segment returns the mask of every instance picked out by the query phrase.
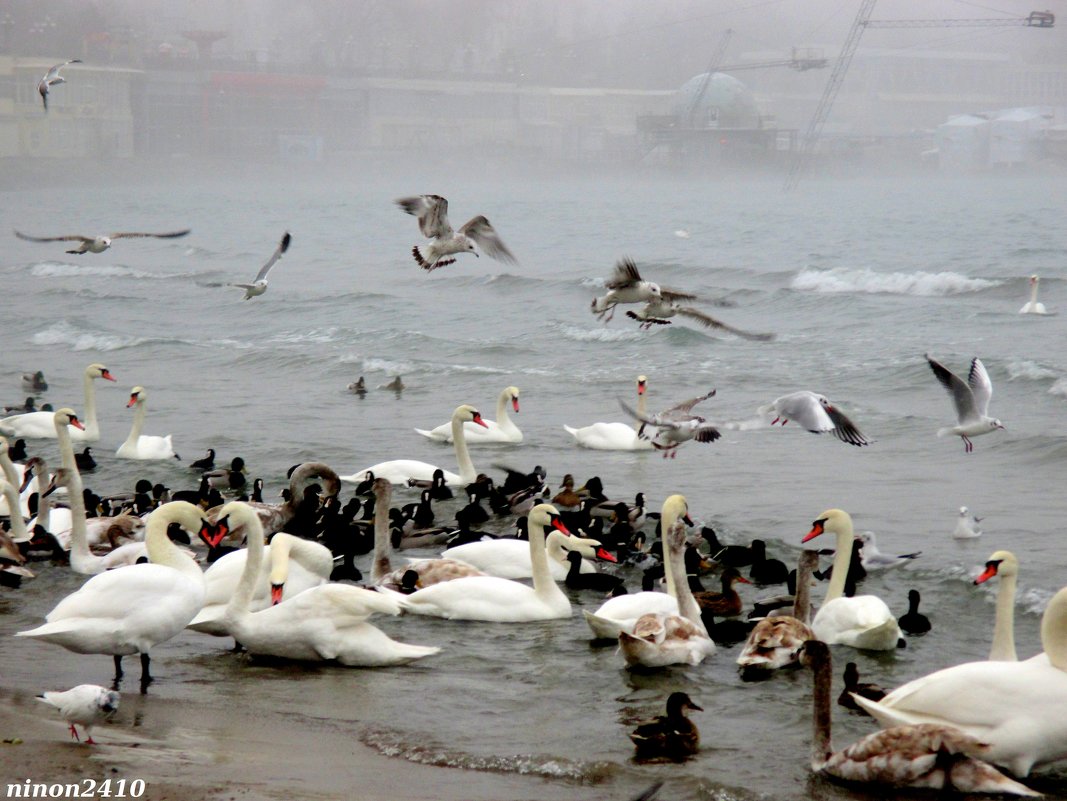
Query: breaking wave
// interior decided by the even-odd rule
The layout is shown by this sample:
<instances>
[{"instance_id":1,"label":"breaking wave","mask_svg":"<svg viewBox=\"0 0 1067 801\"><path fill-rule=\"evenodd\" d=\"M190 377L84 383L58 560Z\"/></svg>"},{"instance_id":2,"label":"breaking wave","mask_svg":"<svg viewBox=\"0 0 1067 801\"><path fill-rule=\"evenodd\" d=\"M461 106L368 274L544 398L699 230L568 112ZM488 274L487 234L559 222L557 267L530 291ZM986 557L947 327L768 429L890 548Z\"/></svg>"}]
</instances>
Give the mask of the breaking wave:
<instances>
[{"instance_id":1,"label":"breaking wave","mask_svg":"<svg viewBox=\"0 0 1067 801\"><path fill-rule=\"evenodd\" d=\"M882 273L867 269L834 268L829 270L806 269L797 274L790 287L797 290L831 294L842 293L891 294L924 296L941 296L978 291L998 286L1001 282L972 278L953 272L929 273L920 271L912 273Z\"/></svg>"}]
</instances>

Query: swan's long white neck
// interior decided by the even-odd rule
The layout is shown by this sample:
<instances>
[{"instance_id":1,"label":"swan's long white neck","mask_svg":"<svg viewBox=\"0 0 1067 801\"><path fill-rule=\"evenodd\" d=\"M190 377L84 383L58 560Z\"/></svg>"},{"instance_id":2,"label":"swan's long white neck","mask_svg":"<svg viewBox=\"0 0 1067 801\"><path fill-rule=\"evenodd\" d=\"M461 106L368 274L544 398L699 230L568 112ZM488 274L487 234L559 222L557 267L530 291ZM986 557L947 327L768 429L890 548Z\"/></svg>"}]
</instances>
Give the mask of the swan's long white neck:
<instances>
[{"instance_id":1,"label":"swan's long white neck","mask_svg":"<svg viewBox=\"0 0 1067 801\"><path fill-rule=\"evenodd\" d=\"M639 417L643 417L647 416L647 386L644 392L639 393L637 404L637 412ZM634 421L634 425L635 431L639 431L643 423L640 419Z\"/></svg>"},{"instance_id":2,"label":"swan's long white neck","mask_svg":"<svg viewBox=\"0 0 1067 801\"><path fill-rule=\"evenodd\" d=\"M20 512L20 500L16 489L8 480L0 479L0 492L5 498L11 511L10 519L12 542L21 542L29 539L24 520Z\"/></svg>"},{"instance_id":3,"label":"swan's long white neck","mask_svg":"<svg viewBox=\"0 0 1067 801\"><path fill-rule=\"evenodd\" d=\"M529 539L533 586L536 594L543 601L557 601L561 599L569 604L567 599L551 576L546 545L544 525L528 518L527 530Z\"/></svg>"},{"instance_id":4,"label":"swan's long white neck","mask_svg":"<svg viewBox=\"0 0 1067 801\"><path fill-rule=\"evenodd\" d=\"M140 398L135 405L135 412L131 430L125 444L132 447L136 447L145 423L146 413L146 401Z\"/></svg>"},{"instance_id":5,"label":"swan's long white neck","mask_svg":"<svg viewBox=\"0 0 1067 801\"><path fill-rule=\"evenodd\" d=\"M51 496L46 495L49 483L48 472L47 468L43 461L39 461L35 477L38 499L38 506L36 519L36 523L45 529L50 531L50 514L52 502ZM73 538L72 540L72 550L73 548Z\"/></svg>"},{"instance_id":6,"label":"swan's long white neck","mask_svg":"<svg viewBox=\"0 0 1067 801\"><path fill-rule=\"evenodd\" d=\"M1038 291L1039 282L1036 279L1031 282L1031 290L1030 303L1032 308L1037 303Z\"/></svg>"},{"instance_id":7,"label":"swan's long white neck","mask_svg":"<svg viewBox=\"0 0 1067 801\"><path fill-rule=\"evenodd\" d=\"M1057 592L1050 601L1042 617L1041 630L1041 639L1043 648L1052 666L1060 670L1067 671L1067 587Z\"/></svg>"},{"instance_id":8,"label":"swan's long white neck","mask_svg":"<svg viewBox=\"0 0 1067 801\"><path fill-rule=\"evenodd\" d=\"M594 558L596 552L592 549L602 544L598 541L593 539L568 536L554 529L546 536L546 551L550 559L566 564L568 551L577 551L587 558Z\"/></svg>"},{"instance_id":9,"label":"swan's long white neck","mask_svg":"<svg viewBox=\"0 0 1067 801\"><path fill-rule=\"evenodd\" d=\"M843 596L853 552L854 533L851 519L845 519L840 525L836 533L836 551L832 568L832 574L824 600L824 604ZM799 574L798 576L798 591L799 587Z\"/></svg>"},{"instance_id":10,"label":"swan's long white neck","mask_svg":"<svg viewBox=\"0 0 1067 801\"><path fill-rule=\"evenodd\" d=\"M1017 580L1017 574L1013 571L1000 576L997 596L993 640L989 656L989 661L1017 661L1014 633L1014 609Z\"/></svg>"},{"instance_id":11,"label":"swan's long white neck","mask_svg":"<svg viewBox=\"0 0 1067 801\"><path fill-rule=\"evenodd\" d=\"M188 530L195 531L199 529L202 518L199 509L188 502L180 501L173 501L158 508L150 515L146 526L145 543L148 557L150 562L171 567L203 584L203 573L195 560L176 546L167 535L167 530L170 523L177 522Z\"/></svg>"},{"instance_id":12,"label":"swan's long white neck","mask_svg":"<svg viewBox=\"0 0 1067 801\"><path fill-rule=\"evenodd\" d=\"M272 537L270 545L270 564L271 568L269 577L271 585L276 586L284 585L288 579L290 559L299 561L301 551L304 545L304 540L288 533L278 532Z\"/></svg>"},{"instance_id":13,"label":"swan's long white neck","mask_svg":"<svg viewBox=\"0 0 1067 801\"><path fill-rule=\"evenodd\" d=\"M672 505L665 504L660 521L667 563L665 573L669 594L676 598L680 614L694 624L708 636L700 614L700 609L689 587L684 562L684 537L680 543L675 541L673 530L679 522L679 517Z\"/></svg>"},{"instance_id":14,"label":"swan's long white neck","mask_svg":"<svg viewBox=\"0 0 1067 801\"><path fill-rule=\"evenodd\" d=\"M6 438L0 436L0 469L2 469L4 478L16 488L20 485L19 477L8 455L8 450L9 444Z\"/></svg>"},{"instance_id":15,"label":"swan's long white neck","mask_svg":"<svg viewBox=\"0 0 1067 801\"><path fill-rule=\"evenodd\" d=\"M61 457L61 464L67 475L68 502L70 506L72 525L70 545L71 568L80 573L94 572L91 567L95 557L89 551L82 481L76 464L72 442L67 425L56 425L57 440ZM85 377L87 388L91 387L91 379L87 373ZM38 472L42 474L48 472L42 463ZM40 492L38 501L43 501L45 496ZM46 508L46 526L48 508Z\"/></svg>"},{"instance_id":16,"label":"swan's long white neck","mask_svg":"<svg viewBox=\"0 0 1067 801\"><path fill-rule=\"evenodd\" d=\"M391 484L386 481L382 481L383 486L376 487L375 500L374 535L374 559L371 572L372 581L377 582L384 576L392 571L391 558L391 546L389 524L389 510L391 499Z\"/></svg>"},{"instance_id":17,"label":"swan's long white neck","mask_svg":"<svg viewBox=\"0 0 1067 801\"><path fill-rule=\"evenodd\" d=\"M99 430L96 407L94 378L88 369L83 376L83 389L85 420L84 422L86 439L94 440L99 439Z\"/></svg>"},{"instance_id":18,"label":"swan's long white neck","mask_svg":"<svg viewBox=\"0 0 1067 801\"><path fill-rule=\"evenodd\" d=\"M460 479L463 484L473 483L477 477L475 469L470 456L463 428L463 422L458 414L454 414L451 423L451 428L454 448Z\"/></svg>"},{"instance_id":19,"label":"swan's long white neck","mask_svg":"<svg viewBox=\"0 0 1067 801\"><path fill-rule=\"evenodd\" d=\"M501 392L498 398L496 408L496 421L499 426L507 427L513 425L508 412L508 406L511 401L511 396L510 387Z\"/></svg>"},{"instance_id":20,"label":"swan's long white neck","mask_svg":"<svg viewBox=\"0 0 1067 801\"><path fill-rule=\"evenodd\" d=\"M224 614L224 619L229 626L240 624L251 615L249 608L262 564L264 545L264 535L261 521L251 508L243 505L230 507L227 512L231 519L231 530L244 529L246 540L246 562L239 581L229 601Z\"/></svg>"}]
</instances>

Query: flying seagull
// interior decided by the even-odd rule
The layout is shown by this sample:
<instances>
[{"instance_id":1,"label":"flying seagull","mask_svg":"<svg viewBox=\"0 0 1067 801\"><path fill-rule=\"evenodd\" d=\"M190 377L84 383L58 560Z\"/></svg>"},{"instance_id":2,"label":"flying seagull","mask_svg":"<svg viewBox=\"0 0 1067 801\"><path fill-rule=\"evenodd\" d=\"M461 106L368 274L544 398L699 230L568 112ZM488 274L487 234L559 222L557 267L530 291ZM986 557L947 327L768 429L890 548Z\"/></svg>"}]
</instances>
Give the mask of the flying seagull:
<instances>
[{"instance_id":1,"label":"flying seagull","mask_svg":"<svg viewBox=\"0 0 1067 801\"><path fill-rule=\"evenodd\" d=\"M936 377L951 396L956 410L958 425L941 428L936 434L940 437L951 434L960 436L965 444L965 452L970 452L974 449L970 438L1005 428L1001 421L987 415L988 407L992 393L992 383L982 362L976 357L972 360L968 378L966 382L926 354L924 355Z\"/></svg>"},{"instance_id":2,"label":"flying seagull","mask_svg":"<svg viewBox=\"0 0 1067 801\"><path fill-rule=\"evenodd\" d=\"M65 78L59 75L59 71L64 67L73 63L84 63L79 59L74 59L52 66L38 84L37 90L41 96L45 112L48 112L48 96L51 86L58 84L65 83Z\"/></svg>"},{"instance_id":3,"label":"flying seagull","mask_svg":"<svg viewBox=\"0 0 1067 801\"><path fill-rule=\"evenodd\" d=\"M638 432L639 437L643 436L646 426L652 426L658 430L652 440L653 447L662 451L664 458L676 456L676 449L683 443L690 440L706 443L714 442L722 436L716 425L707 422L705 418L692 414L693 407L716 394L714 389L707 394L688 400L660 413L653 415L641 415L623 401L619 401L622 409L643 424Z\"/></svg>"},{"instance_id":4,"label":"flying seagull","mask_svg":"<svg viewBox=\"0 0 1067 801\"><path fill-rule=\"evenodd\" d=\"M612 319L615 307L620 304L642 303L651 304L663 303L674 304L680 301L697 299L694 295L663 288L659 284L649 281L643 280L633 260L628 257L624 257L617 262L613 276L604 284L608 291L605 295L594 298L591 305L592 312L607 323Z\"/></svg>"},{"instance_id":5,"label":"flying seagull","mask_svg":"<svg viewBox=\"0 0 1067 801\"><path fill-rule=\"evenodd\" d=\"M421 233L432 240L429 244L412 247L412 254L416 262L425 270L429 271L454 263L455 259L446 257L459 253L470 252L477 256L476 245L490 257L508 263L517 263L516 259L504 244L485 216L479 215L472 218L455 233L447 218L448 200L438 195L421 195L399 199L395 202L404 212L417 217Z\"/></svg>"},{"instance_id":6,"label":"flying seagull","mask_svg":"<svg viewBox=\"0 0 1067 801\"><path fill-rule=\"evenodd\" d=\"M268 261L262 266L252 284L236 283L229 284L229 286L245 289L244 301L265 293L268 287L267 275L275 264L288 249L291 241L291 236L289 232L285 232L276 249Z\"/></svg>"},{"instance_id":7,"label":"flying seagull","mask_svg":"<svg viewBox=\"0 0 1067 801\"><path fill-rule=\"evenodd\" d=\"M122 232L92 237L81 235L70 235L51 237L33 237L18 231L14 232L17 237L25 241L40 242L75 241L80 243L77 247L66 251L67 254L101 253L107 250L115 239L134 238L177 238L185 236L190 233L191 229L185 229L177 231L164 233Z\"/></svg>"},{"instance_id":8,"label":"flying seagull","mask_svg":"<svg viewBox=\"0 0 1067 801\"><path fill-rule=\"evenodd\" d=\"M871 444L853 422L823 395L809 391L803 390L776 398L772 403L759 408L758 413L762 416L776 415L770 425L780 424L784 427L791 419L810 433L831 433L842 442L858 446Z\"/></svg>"},{"instance_id":9,"label":"flying seagull","mask_svg":"<svg viewBox=\"0 0 1067 801\"><path fill-rule=\"evenodd\" d=\"M675 299L679 293L661 288L661 298L649 301L639 312L628 310L625 315L640 322L640 328L649 329L653 325L671 325L669 318L678 315L694 320L707 328L725 331L750 340L767 341L774 339L774 334L762 333L751 333L733 327L695 308L678 304Z\"/></svg>"}]
</instances>

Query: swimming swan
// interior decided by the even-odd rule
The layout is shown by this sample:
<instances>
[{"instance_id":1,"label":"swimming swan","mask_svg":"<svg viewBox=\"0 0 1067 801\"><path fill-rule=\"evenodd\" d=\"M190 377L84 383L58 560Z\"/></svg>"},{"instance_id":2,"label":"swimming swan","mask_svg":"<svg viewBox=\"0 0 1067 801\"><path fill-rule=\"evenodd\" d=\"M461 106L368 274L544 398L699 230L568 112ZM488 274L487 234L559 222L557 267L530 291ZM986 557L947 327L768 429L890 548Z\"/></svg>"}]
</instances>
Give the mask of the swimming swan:
<instances>
[{"instance_id":1,"label":"swimming swan","mask_svg":"<svg viewBox=\"0 0 1067 801\"><path fill-rule=\"evenodd\" d=\"M97 419L94 380L100 378L113 382L117 381L103 364L95 363L87 366L83 375L84 419L84 429L70 432L72 439L79 442L96 442L99 438L99 428ZM12 437L41 438L56 438L52 411L39 411L0 419L0 431Z\"/></svg>"},{"instance_id":2,"label":"swimming swan","mask_svg":"<svg viewBox=\"0 0 1067 801\"><path fill-rule=\"evenodd\" d=\"M143 387L137 386L132 389L127 407L136 406L134 420L129 435L124 443L118 448L116 455L121 458L144 460L181 459L173 450L171 435L161 436L142 435L146 414L146 392Z\"/></svg>"},{"instance_id":3,"label":"swimming swan","mask_svg":"<svg viewBox=\"0 0 1067 801\"><path fill-rule=\"evenodd\" d=\"M638 437L637 431L641 426L640 421L632 425L619 422L598 422L581 428L575 428L564 425L564 429L576 439L578 445L591 449L606 450L653 450L652 440ZM637 378L637 389L638 395L637 412L640 417L647 415L647 378L642 375Z\"/></svg>"},{"instance_id":4,"label":"swimming swan","mask_svg":"<svg viewBox=\"0 0 1067 801\"><path fill-rule=\"evenodd\" d=\"M521 443L524 435L509 416L507 408L510 403L515 413L519 413L519 388L510 385L502 391L497 399L496 420L483 420L484 428L472 422L464 423L464 433L469 444L498 443ZM453 442L451 422L442 424L431 430L415 429L415 431L432 440L440 442Z\"/></svg>"}]
</instances>

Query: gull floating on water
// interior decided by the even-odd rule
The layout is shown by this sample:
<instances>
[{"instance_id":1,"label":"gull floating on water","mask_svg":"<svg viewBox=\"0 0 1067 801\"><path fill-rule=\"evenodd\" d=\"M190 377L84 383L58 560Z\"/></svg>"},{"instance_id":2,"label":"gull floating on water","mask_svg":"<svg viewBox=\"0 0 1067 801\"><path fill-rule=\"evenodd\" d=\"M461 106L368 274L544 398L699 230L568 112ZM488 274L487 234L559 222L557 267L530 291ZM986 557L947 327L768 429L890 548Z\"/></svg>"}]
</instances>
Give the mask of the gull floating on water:
<instances>
[{"instance_id":1,"label":"gull floating on water","mask_svg":"<svg viewBox=\"0 0 1067 801\"><path fill-rule=\"evenodd\" d=\"M978 538L982 533L978 524L982 519L971 514L966 506L960 506L958 520L953 535L954 538L961 539Z\"/></svg>"},{"instance_id":2,"label":"gull floating on water","mask_svg":"<svg viewBox=\"0 0 1067 801\"><path fill-rule=\"evenodd\" d=\"M958 421L957 425L939 429L936 436L959 435L965 444L965 452L970 452L974 449L970 438L1005 428L1000 420L987 415L988 407L992 393L992 384L985 367L977 356L972 360L968 378L966 382L926 354L925 357L938 380L951 395L956 410Z\"/></svg>"},{"instance_id":3,"label":"gull floating on water","mask_svg":"<svg viewBox=\"0 0 1067 801\"><path fill-rule=\"evenodd\" d=\"M179 231L163 233L122 232L92 237L81 235L67 235L52 237L35 237L24 234L16 230L15 235L22 240L36 242L76 241L82 243L75 248L65 251L69 254L100 253L110 248L113 240L125 238L176 238L185 236L190 233L191 229L184 229Z\"/></svg>"},{"instance_id":4,"label":"gull floating on water","mask_svg":"<svg viewBox=\"0 0 1067 801\"><path fill-rule=\"evenodd\" d=\"M45 112L48 112L48 95L51 87L58 84L65 83L66 79L60 76L59 71L64 67L73 63L84 63L79 59L72 59L52 66L38 84L37 90L41 97Z\"/></svg>"},{"instance_id":5,"label":"gull floating on water","mask_svg":"<svg viewBox=\"0 0 1067 801\"><path fill-rule=\"evenodd\" d=\"M591 306L593 313L606 322L612 319L615 307L620 304L643 303L649 304L659 302L673 303L684 300L696 300L694 295L661 288L657 283L643 280L633 260L625 256L617 262L613 275L605 284L608 291L605 295L593 299Z\"/></svg>"},{"instance_id":6,"label":"gull floating on water","mask_svg":"<svg viewBox=\"0 0 1067 801\"><path fill-rule=\"evenodd\" d=\"M289 232L285 232L276 249L269 259L261 268L251 284L237 283L228 284L230 286L245 289L244 301L266 293L268 286L267 275L283 254L287 252L291 241L291 236Z\"/></svg>"},{"instance_id":7,"label":"gull floating on water","mask_svg":"<svg viewBox=\"0 0 1067 801\"><path fill-rule=\"evenodd\" d=\"M476 245L490 257L508 263L516 263L516 259L504 244L485 216L479 215L472 218L455 233L447 218L448 200L438 195L421 195L399 199L395 202L404 212L417 217L421 233L432 240L429 244L412 247L412 254L416 262L428 271L454 263L455 258L445 258L457 253L471 252L477 257Z\"/></svg>"},{"instance_id":8,"label":"gull floating on water","mask_svg":"<svg viewBox=\"0 0 1067 801\"><path fill-rule=\"evenodd\" d=\"M653 426L658 430L652 440L653 447L662 451L664 458L676 456L676 449L686 441L693 440L704 443L714 442L722 436L716 425L707 422L705 418L692 414L693 407L716 394L716 389L704 395L690 399L658 414L652 415L641 414L622 401L618 401L625 412L643 423L637 437L643 437L645 426Z\"/></svg>"},{"instance_id":9,"label":"gull floating on water","mask_svg":"<svg viewBox=\"0 0 1067 801\"><path fill-rule=\"evenodd\" d=\"M784 426L791 420L811 433L831 433L842 442L858 446L864 446L870 443L849 418L834 405L824 395L804 390L779 397L770 404L759 408L758 413L762 416L776 415L771 422L772 426L779 423Z\"/></svg>"},{"instance_id":10,"label":"gull floating on water","mask_svg":"<svg viewBox=\"0 0 1067 801\"><path fill-rule=\"evenodd\" d=\"M877 546L875 533L870 531L858 533L857 538L862 544L860 551L861 565L868 571L872 571L896 567L907 563L921 555L921 551L917 552L895 555L882 553Z\"/></svg>"},{"instance_id":11,"label":"gull floating on water","mask_svg":"<svg viewBox=\"0 0 1067 801\"><path fill-rule=\"evenodd\" d=\"M1031 295L1030 299L1020 310L1019 314L1029 314L1046 315L1047 312L1043 303L1037 301L1039 278L1036 274L1030 276Z\"/></svg>"},{"instance_id":12,"label":"gull floating on water","mask_svg":"<svg viewBox=\"0 0 1067 801\"><path fill-rule=\"evenodd\" d=\"M90 745L95 743L91 735L91 727L113 716L118 709L120 698L119 693L94 684L83 684L66 691L55 691L42 693L37 699L56 707L69 724L72 738L80 741L74 724L80 724L84 727L87 738L85 742Z\"/></svg>"}]
</instances>

